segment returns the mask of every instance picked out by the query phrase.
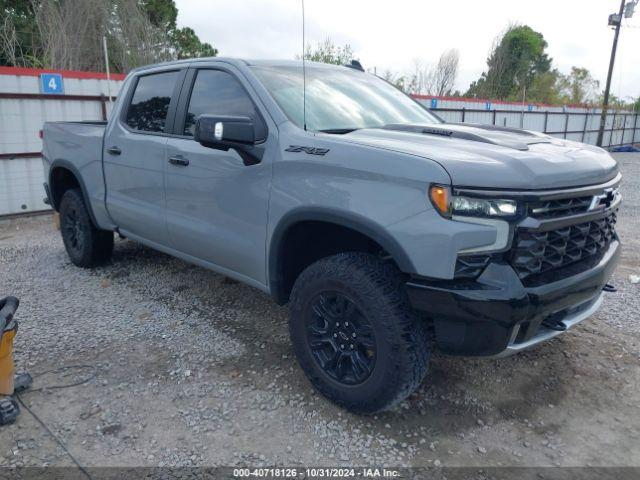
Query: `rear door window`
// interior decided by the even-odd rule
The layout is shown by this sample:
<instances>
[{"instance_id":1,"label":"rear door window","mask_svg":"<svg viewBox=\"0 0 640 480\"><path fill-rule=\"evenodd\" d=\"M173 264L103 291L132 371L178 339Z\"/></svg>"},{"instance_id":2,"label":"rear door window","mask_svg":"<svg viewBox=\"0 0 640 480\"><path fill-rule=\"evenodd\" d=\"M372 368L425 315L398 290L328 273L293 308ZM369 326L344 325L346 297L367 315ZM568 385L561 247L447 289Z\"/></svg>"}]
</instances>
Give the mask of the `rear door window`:
<instances>
[{"instance_id":1,"label":"rear door window","mask_svg":"<svg viewBox=\"0 0 640 480\"><path fill-rule=\"evenodd\" d=\"M163 132L165 127L169 107L174 89L180 72L178 71L172 71L142 76L139 78L128 109L126 117L126 123L131 129L147 132Z\"/></svg>"}]
</instances>

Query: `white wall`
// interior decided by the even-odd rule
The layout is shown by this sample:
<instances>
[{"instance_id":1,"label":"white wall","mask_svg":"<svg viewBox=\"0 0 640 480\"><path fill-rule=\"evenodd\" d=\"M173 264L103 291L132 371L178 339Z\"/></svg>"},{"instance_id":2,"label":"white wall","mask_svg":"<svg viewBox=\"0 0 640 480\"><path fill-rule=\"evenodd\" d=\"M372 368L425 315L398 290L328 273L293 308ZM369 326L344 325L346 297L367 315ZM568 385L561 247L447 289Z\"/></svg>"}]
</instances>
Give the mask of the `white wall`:
<instances>
[{"instance_id":1,"label":"white wall","mask_svg":"<svg viewBox=\"0 0 640 480\"><path fill-rule=\"evenodd\" d=\"M111 95L116 96L122 83L122 76L118 75L109 85L103 74L93 74L85 72L63 72L64 95L51 95L51 99L14 99L0 98L0 154L12 154L30 152L40 152L43 146L38 134L45 121L69 121L102 120L102 111L100 101L64 100L65 95L108 95L108 85L111 90ZM50 208L43 201L45 195L43 187L44 180L41 159L38 155L27 158L0 158L0 215L31 212ZM4 67L0 69L0 93L17 93L40 94L40 70L32 69L15 69ZM107 114L111 111L107 101Z\"/></svg>"},{"instance_id":2,"label":"white wall","mask_svg":"<svg viewBox=\"0 0 640 480\"><path fill-rule=\"evenodd\" d=\"M45 196L43 186L43 170L41 158L23 158L14 160L0 160L0 215L43 210L50 208L42 201Z\"/></svg>"}]
</instances>

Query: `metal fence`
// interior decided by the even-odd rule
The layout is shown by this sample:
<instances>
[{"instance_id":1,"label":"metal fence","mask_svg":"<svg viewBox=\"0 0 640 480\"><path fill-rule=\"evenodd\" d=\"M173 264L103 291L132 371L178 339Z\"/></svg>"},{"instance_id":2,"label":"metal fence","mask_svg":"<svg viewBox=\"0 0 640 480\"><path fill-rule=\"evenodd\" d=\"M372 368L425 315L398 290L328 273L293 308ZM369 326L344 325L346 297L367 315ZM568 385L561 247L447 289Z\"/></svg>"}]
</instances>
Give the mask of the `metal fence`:
<instances>
[{"instance_id":1,"label":"metal fence","mask_svg":"<svg viewBox=\"0 0 640 480\"><path fill-rule=\"evenodd\" d=\"M59 96L31 93L12 93L0 92L0 107L3 117L0 121L2 128L0 135L0 216L49 210L49 206L45 204L42 185L44 181L43 170L40 160L41 154L41 143L38 133L45 121L70 120L108 120L109 98L103 95L83 95L75 94ZM70 109L67 102L73 104Z\"/></svg>"},{"instance_id":2,"label":"metal fence","mask_svg":"<svg viewBox=\"0 0 640 480\"><path fill-rule=\"evenodd\" d=\"M103 120L108 118L111 107L107 93L117 94L124 75L113 75L110 82L103 73L43 70L11 67L0 67L0 216L41 211L51 208L43 202L43 171L41 157L42 142L38 134L45 121ZM43 77L48 78L57 74L56 84L60 91L46 93Z\"/></svg>"},{"instance_id":3,"label":"metal fence","mask_svg":"<svg viewBox=\"0 0 640 480\"><path fill-rule=\"evenodd\" d=\"M100 110L99 118L82 118L82 120L101 120L106 121L108 117L107 110L107 106L109 102L109 97L102 95L68 95L55 97L50 95L30 93L10 93L0 92L0 100L21 100L48 101L64 102L68 101L75 102L98 102ZM0 152L0 160L5 159L13 159L35 157L40 157L41 151L23 151L21 152ZM38 129L42 128L42 122L37 122L34 128ZM111 97L111 101L115 101L116 97ZM96 115L89 115L93 117Z\"/></svg>"},{"instance_id":4,"label":"metal fence","mask_svg":"<svg viewBox=\"0 0 640 480\"><path fill-rule=\"evenodd\" d=\"M547 110L521 111L509 110L505 109L453 108L429 108L447 122L474 123L488 124L537 131L554 136L595 145L600 123L600 112L552 111ZM607 114L602 147L607 148L640 143L640 122L638 113L613 111Z\"/></svg>"}]
</instances>

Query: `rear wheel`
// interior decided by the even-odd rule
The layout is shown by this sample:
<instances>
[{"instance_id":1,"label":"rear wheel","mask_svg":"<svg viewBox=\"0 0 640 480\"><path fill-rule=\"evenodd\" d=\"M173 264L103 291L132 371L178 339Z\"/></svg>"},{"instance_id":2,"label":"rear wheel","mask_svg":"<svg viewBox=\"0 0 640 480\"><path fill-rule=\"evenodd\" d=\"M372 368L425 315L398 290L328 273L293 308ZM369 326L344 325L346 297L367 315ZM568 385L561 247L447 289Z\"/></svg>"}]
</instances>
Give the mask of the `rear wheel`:
<instances>
[{"instance_id":1,"label":"rear wheel","mask_svg":"<svg viewBox=\"0 0 640 480\"><path fill-rule=\"evenodd\" d=\"M291 296L290 332L295 352L301 367L316 389L336 403L354 412L371 413L387 409L405 398L420 384L426 372L428 361L428 345L425 325L414 313L408 303L398 270L391 264L369 254L354 252L327 257L313 264L301 273L294 286Z\"/></svg>"},{"instance_id":2,"label":"rear wheel","mask_svg":"<svg viewBox=\"0 0 640 480\"><path fill-rule=\"evenodd\" d=\"M60 202L60 224L62 239L69 257L74 264L81 267L91 267L104 262L110 258L113 250L114 242L113 232L98 229L92 222L82 195L79 189L70 189L65 192Z\"/></svg>"}]
</instances>

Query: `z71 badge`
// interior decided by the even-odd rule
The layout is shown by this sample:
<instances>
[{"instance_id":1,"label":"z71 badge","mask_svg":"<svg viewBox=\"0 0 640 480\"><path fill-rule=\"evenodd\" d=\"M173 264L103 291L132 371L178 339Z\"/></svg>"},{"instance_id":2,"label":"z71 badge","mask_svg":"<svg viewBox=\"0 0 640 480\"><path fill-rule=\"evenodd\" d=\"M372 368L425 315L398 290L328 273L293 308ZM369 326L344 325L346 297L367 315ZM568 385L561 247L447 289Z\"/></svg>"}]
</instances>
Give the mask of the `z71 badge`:
<instances>
[{"instance_id":1,"label":"z71 badge","mask_svg":"<svg viewBox=\"0 0 640 480\"><path fill-rule=\"evenodd\" d=\"M303 152L312 155L320 155L322 156L328 153L331 149L313 147L299 146L295 145L291 145L285 149L286 152L290 152L297 153Z\"/></svg>"}]
</instances>

